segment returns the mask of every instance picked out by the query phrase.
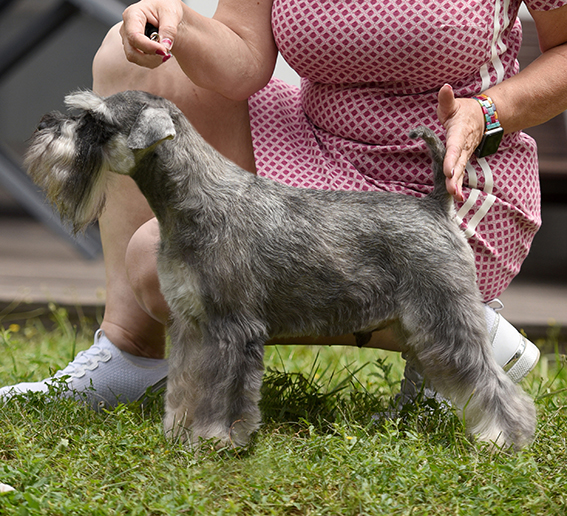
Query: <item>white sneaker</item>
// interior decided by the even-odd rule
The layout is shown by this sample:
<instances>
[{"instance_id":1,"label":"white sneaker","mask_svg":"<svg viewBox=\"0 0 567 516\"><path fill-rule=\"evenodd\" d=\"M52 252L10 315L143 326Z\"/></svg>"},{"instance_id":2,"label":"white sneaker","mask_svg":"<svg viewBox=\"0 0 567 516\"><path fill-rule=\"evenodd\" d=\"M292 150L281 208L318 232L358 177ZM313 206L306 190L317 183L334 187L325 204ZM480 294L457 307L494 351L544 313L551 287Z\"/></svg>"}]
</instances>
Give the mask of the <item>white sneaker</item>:
<instances>
[{"instance_id":1,"label":"white sneaker","mask_svg":"<svg viewBox=\"0 0 567 516\"><path fill-rule=\"evenodd\" d=\"M540 356L540 352L536 345L527 339L495 310L486 305L486 315L489 326L489 333L493 348L495 360L505 370L507 374L515 383L519 383L536 365Z\"/></svg>"},{"instance_id":2,"label":"white sneaker","mask_svg":"<svg viewBox=\"0 0 567 516\"><path fill-rule=\"evenodd\" d=\"M22 383L12 386L7 386L0 389L0 398L5 401L18 394L55 391L58 395L84 401L96 410L115 407L120 403L128 403L142 400L148 390L155 391L164 386L167 380L168 366L167 360L138 357L118 349L106 336L102 330L98 330L95 334L94 344L87 350L79 352L73 361L53 376L40 382Z\"/></svg>"}]
</instances>

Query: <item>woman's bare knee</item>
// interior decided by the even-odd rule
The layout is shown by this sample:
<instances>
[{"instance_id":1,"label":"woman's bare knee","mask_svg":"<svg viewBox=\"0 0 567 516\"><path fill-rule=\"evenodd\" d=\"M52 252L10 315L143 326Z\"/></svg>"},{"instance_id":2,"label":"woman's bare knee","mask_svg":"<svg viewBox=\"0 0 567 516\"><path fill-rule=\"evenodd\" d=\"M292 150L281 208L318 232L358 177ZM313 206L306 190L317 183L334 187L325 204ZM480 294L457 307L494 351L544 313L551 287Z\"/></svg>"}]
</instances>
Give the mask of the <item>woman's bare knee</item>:
<instances>
[{"instance_id":1,"label":"woman's bare knee","mask_svg":"<svg viewBox=\"0 0 567 516\"><path fill-rule=\"evenodd\" d=\"M156 220L152 219L144 224L135 232L130 241L126 253L126 268L131 287L140 307L150 316L163 324L167 324L169 317L169 308L161 292L157 272L157 249L159 242L159 228Z\"/></svg>"},{"instance_id":2,"label":"woman's bare knee","mask_svg":"<svg viewBox=\"0 0 567 516\"><path fill-rule=\"evenodd\" d=\"M120 24L117 24L108 32L94 58L92 67L93 73L93 89L101 95L108 96L121 91L135 89L147 91L167 97L167 89L168 82L161 77L164 73L157 73L157 71L141 67L130 62L126 59L119 30ZM159 71L170 70L175 67L169 66ZM182 74L180 68L175 74Z\"/></svg>"}]
</instances>

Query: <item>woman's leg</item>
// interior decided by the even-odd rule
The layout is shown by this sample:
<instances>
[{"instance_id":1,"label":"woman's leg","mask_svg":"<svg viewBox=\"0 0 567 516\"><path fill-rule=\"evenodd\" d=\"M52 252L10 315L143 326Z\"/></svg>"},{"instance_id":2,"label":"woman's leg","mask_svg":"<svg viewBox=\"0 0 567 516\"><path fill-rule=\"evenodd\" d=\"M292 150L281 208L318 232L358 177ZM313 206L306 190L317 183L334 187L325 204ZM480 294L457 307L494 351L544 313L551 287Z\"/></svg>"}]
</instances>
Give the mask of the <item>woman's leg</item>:
<instances>
[{"instance_id":1,"label":"woman's leg","mask_svg":"<svg viewBox=\"0 0 567 516\"><path fill-rule=\"evenodd\" d=\"M170 313L159 289L155 261L159 230L150 210L132 182L126 178L121 178L119 187L112 192L108 200L107 209L100 220L107 271L107 305L103 325L110 338L119 348L141 356L162 357L164 350L164 327ZM128 89L140 89L168 98L179 107L207 141L223 154L251 172L255 171L247 102L234 102L212 92L198 88L183 74L173 59L154 70L140 68L127 62L122 51L120 36L115 26L110 32L94 61L94 90L105 96ZM387 329L373 334L368 346L396 350L400 348L392 331ZM494 347L516 350L518 341L525 342L515 330L500 339L492 335ZM295 344L313 343L322 344L355 344L354 336L343 336L331 339L295 339L288 342ZM487 326L492 329L492 325L487 311ZM528 373L526 369L517 379Z\"/></svg>"}]
</instances>

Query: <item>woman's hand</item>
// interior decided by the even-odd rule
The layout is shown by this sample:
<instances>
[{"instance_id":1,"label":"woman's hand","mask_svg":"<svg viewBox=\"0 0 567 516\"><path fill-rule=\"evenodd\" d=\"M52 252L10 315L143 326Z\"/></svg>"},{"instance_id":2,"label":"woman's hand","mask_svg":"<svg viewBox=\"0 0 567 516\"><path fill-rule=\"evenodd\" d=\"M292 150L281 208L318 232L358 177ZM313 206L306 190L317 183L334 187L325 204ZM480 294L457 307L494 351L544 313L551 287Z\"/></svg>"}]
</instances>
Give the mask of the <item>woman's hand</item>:
<instances>
[{"instance_id":1,"label":"woman's hand","mask_svg":"<svg viewBox=\"0 0 567 516\"><path fill-rule=\"evenodd\" d=\"M139 65L150 68L155 68L170 58L178 27L183 18L183 3L179 0L143 0L126 8L123 14L123 23L120 30L122 38L125 54L128 60ZM145 29L147 22L158 29L159 40L155 41L145 35Z\"/></svg>"},{"instance_id":2,"label":"woman's hand","mask_svg":"<svg viewBox=\"0 0 567 516\"><path fill-rule=\"evenodd\" d=\"M457 201L463 201L462 187L466 164L481 140L485 129L485 124L482 109L477 100L466 98L455 98L452 87L446 83L439 92L437 113L440 121L446 129L446 146L447 150L444 162L444 172L447 179L447 190Z\"/></svg>"}]
</instances>

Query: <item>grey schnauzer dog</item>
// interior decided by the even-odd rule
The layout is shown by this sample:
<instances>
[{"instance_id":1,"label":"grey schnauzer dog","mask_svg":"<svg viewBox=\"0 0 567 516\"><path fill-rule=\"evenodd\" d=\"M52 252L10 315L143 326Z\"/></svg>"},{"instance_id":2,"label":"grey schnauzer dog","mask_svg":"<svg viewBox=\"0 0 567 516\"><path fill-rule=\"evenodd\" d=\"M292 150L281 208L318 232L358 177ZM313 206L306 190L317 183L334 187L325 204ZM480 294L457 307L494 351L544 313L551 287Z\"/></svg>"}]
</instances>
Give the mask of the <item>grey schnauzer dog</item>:
<instances>
[{"instance_id":1,"label":"grey schnauzer dog","mask_svg":"<svg viewBox=\"0 0 567 516\"><path fill-rule=\"evenodd\" d=\"M78 231L98 216L103 208L111 173L131 175L148 201L159 222L161 240L158 252L158 271L161 288L171 310L171 350L164 423L166 433L196 443L202 438L218 439L222 445L243 446L260 424L259 398L263 372L263 347L268 338L354 334L362 345L373 331L387 323L394 324L405 352L420 364L433 387L462 411L468 433L484 441L520 448L531 440L535 427L535 409L532 401L515 386L493 359L471 250L454 220L453 203L447 192L442 167L445 147L431 131L420 127L410 136L425 139L433 156L435 189L424 199L384 192L323 191L293 188L246 172L211 148L170 101L146 93L130 91L103 98L87 90L67 96L70 114L52 113L44 117L32 138L26 161L32 178L43 188L62 214Z\"/></svg>"}]
</instances>

